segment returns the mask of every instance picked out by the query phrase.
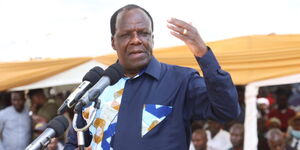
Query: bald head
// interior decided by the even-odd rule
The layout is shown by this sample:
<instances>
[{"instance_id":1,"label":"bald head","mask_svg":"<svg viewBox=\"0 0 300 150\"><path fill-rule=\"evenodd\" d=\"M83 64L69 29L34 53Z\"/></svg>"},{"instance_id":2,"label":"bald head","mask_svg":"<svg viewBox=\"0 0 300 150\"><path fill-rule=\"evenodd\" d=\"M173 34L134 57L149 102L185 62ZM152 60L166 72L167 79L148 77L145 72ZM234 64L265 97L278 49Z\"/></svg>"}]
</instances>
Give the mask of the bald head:
<instances>
[{"instance_id":1,"label":"bald head","mask_svg":"<svg viewBox=\"0 0 300 150\"><path fill-rule=\"evenodd\" d=\"M278 129L277 128L273 128L268 131L267 136L268 143L270 150L284 150L285 148L285 138L283 133Z\"/></svg>"}]
</instances>

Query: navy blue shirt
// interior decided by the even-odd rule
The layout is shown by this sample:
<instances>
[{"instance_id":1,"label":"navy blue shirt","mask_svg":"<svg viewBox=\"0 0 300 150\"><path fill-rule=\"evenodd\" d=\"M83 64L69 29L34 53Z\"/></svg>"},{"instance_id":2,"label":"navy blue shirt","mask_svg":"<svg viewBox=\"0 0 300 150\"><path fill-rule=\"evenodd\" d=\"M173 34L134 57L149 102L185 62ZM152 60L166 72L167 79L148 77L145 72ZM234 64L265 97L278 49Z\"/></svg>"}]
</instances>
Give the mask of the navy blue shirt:
<instances>
[{"instance_id":1,"label":"navy blue shirt","mask_svg":"<svg viewBox=\"0 0 300 150\"><path fill-rule=\"evenodd\" d=\"M112 140L111 144L114 150L188 150L191 138L191 122L194 120L204 120L209 119L216 120L220 122L226 122L234 119L238 116L240 111L236 89L229 74L221 69L216 59L210 49L203 57L195 57L203 72L204 78L200 77L199 73L194 69L161 63L153 57L141 76L126 81L118 116L118 120L116 128L116 132ZM151 130L143 136L141 136L142 120L143 109L146 104L151 104L167 106L171 106L172 110L166 118L158 124ZM76 145L76 134L68 134L69 141L64 149L68 149L72 145Z\"/></svg>"}]
</instances>

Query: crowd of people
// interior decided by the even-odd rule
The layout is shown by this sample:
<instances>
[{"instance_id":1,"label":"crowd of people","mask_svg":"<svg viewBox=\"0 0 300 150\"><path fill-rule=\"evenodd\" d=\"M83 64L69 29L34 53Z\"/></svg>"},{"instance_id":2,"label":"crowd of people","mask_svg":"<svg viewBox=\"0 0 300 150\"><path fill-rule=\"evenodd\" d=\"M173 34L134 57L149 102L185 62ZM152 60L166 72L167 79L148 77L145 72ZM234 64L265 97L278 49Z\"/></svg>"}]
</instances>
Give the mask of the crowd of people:
<instances>
[{"instance_id":1,"label":"crowd of people","mask_svg":"<svg viewBox=\"0 0 300 150\"><path fill-rule=\"evenodd\" d=\"M300 98L299 94L300 92L298 84L294 85L278 86L260 88L260 90L257 101L258 117L258 150L300 150L300 114L299 110L300 106ZM245 113L242 112L239 118L232 122L224 124L210 120L206 121L197 121L193 123L193 132L190 150L243 150L244 134L244 128L243 123ZM243 87L237 87L239 94L239 99L242 110L245 111L244 99L243 95L244 91Z\"/></svg>"},{"instance_id":2,"label":"crowd of people","mask_svg":"<svg viewBox=\"0 0 300 150\"><path fill-rule=\"evenodd\" d=\"M21 91L10 92L9 96L2 94L1 99L0 122L0 131L1 135L0 146L0 150L12 149L19 150L23 149L33 140L43 132L48 122L56 116L56 112L64 97L52 96L49 93L46 98L45 90L41 89L34 89L27 92ZM258 115L258 135L259 139L258 150L300 150L300 116L299 109L300 105L294 102L300 101L299 97L294 97L298 94L297 87L291 88L283 87L277 87L261 88L257 101ZM244 113L242 112L240 117L235 121L225 124L220 123L212 120L204 121L194 121L192 127L192 138L190 150L243 150L244 130L243 121ZM48 147L49 150L58 150L63 149L64 137L52 140ZM244 109L243 97L240 93L240 104ZM242 93L245 92L238 87L238 91ZM21 141L16 143L15 141Z\"/></svg>"},{"instance_id":3,"label":"crowd of people","mask_svg":"<svg viewBox=\"0 0 300 150\"><path fill-rule=\"evenodd\" d=\"M57 114L57 110L59 106L59 101L52 95L46 96L46 90L42 89L34 89L27 92L23 91L15 91L8 93L1 93L2 108L0 111L0 150L25 150L26 146L41 134L46 128L48 122L54 118ZM64 137L60 137L60 138L52 140L48 147L48 150L59 150L63 149L62 143L64 142Z\"/></svg>"}]
</instances>

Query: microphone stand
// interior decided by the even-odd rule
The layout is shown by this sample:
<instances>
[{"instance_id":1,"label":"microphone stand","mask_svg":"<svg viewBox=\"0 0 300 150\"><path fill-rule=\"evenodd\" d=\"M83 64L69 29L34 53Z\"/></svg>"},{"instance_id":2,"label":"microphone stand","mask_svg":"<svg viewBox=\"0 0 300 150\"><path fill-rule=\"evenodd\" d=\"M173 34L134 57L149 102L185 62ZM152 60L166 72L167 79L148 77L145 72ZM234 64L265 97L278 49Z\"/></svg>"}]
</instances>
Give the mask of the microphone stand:
<instances>
[{"instance_id":1,"label":"microphone stand","mask_svg":"<svg viewBox=\"0 0 300 150\"><path fill-rule=\"evenodd\" d=\"M97 110L100 108L100 100L92 104L93 105L91 115L89 116L92 116L88 118L88 120L87 124L83 127L82 128L78 128L76 123L77 121L78 114L81 114L82 106L80 105L76 107L75 108L74 110L75 112L72 123L74 129L77 133L77 141L79 150L84 150L85 143L84 138L84 132L90 127L92 123L95 119Z\"/></svg>"}]
</instances>

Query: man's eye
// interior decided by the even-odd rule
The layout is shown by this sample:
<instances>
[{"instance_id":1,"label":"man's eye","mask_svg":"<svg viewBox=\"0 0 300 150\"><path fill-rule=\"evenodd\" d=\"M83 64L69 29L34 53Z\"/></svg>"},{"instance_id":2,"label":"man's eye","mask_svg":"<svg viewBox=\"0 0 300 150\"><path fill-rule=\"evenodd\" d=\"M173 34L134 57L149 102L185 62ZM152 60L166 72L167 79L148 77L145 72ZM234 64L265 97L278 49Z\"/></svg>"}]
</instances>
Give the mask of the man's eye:
<instances>
[{"instance_id":1,"label":"man's eye","mask_svg":"<svg viewBox=\"0 0 300 150\"><path fill-rule=\"evenodd\" d=\"M147 36L151 34L148 32L141 32L138 34L145 36Z\"/></svg>"},{"instance_id":2,"label":"man's eye","mask_svg":"<svg viewBox=\"0 0 300 150\"><path fill-rule=\"evenodd\" d=\"M123 34L121 34L120 37L128 37L129 34L127 33Z\"/></svg>"}]
</instances>

